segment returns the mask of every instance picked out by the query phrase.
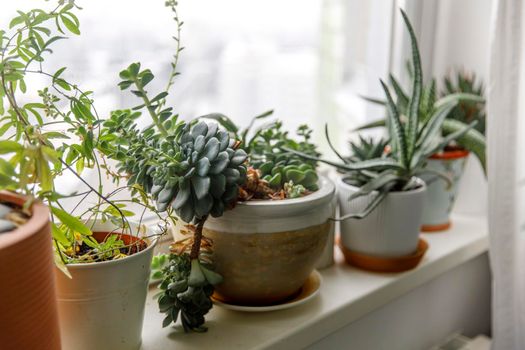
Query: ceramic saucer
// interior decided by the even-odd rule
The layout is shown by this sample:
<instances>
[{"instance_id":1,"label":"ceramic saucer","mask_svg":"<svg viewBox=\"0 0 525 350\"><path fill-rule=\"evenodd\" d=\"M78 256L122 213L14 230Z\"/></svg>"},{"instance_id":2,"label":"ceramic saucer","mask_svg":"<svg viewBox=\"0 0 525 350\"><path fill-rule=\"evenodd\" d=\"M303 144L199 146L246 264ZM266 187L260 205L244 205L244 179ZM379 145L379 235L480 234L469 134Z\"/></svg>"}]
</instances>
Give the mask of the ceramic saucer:
<instances>
[{"instance_id":1,"label":"ceramic saucer","mask_svg":"<svg viewBox=\"0 0 525 350\"><path fill-rule=\"evenodd\" d=\"M316 270L314 270L301 288L300 292L294 297L279 304L264 306L250 306L230 304L217 299L212 295L212 299L215 305L231 310L247 312L264 312L282 310L298 306L303 304L314 298L319 293L322 282L322 275Z\"/></svg>"}]
</instances>

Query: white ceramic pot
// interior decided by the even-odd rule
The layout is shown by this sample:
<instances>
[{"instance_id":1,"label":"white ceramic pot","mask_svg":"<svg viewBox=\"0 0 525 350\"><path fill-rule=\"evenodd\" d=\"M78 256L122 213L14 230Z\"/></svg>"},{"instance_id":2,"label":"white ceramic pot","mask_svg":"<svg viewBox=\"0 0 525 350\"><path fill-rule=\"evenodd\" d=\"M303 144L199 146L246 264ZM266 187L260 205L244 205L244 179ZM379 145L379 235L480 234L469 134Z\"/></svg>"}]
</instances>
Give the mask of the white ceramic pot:
<instances>
[{"instance_id":1,"label":"white ceramic pot","mask_svg":"<svg viewBox=\"0 0 525 350\"><path fill-rule=\"evenodd\" d=\"M444 180L444 179L433 174L424 174L420 178L425 181L427 188L426 199L424 207L421 231L432 232L445 230L450 227L450 214L454 205L458 190L458 185L462 176L466 161L469 154L467 150L454 150L447 151L434 155L427 160L426 168L432 170L439 172L448 176L452 182L451 184Z\"/></svg>"},{"instance_id":2,"label":"white ceramic pot","mask_svg":"<svg viewBox=\"0 0 525 350\"><path fill-rule=\"evenodd\" d=\"M454 212L466 215L474 215L478 216L487 214L488 200L488 184L480 162L477 158L472 155L467 158L467 160L462 178L459 185L458 196L454 208Z\"/></svg>"},{"instance_id":3,"label":"white ceramic pot","mask_svg":"<svg viewBox=\"0 0 525 350\"><path fill-rule=\"evenodd\" d=\"M418 179L420 187L414 190L402 192L391 192L385 198L369 215L362 219L348 219L341 222L341 242L349 251L379 257L400 257L414 253L417 249L419 238L420 228L426 189L425 183ZM376 192L348 201L349 196L358 191L357 187L349 185L340 177L337 183L341 217L348 214L362 212L378 193Z\"/></svg>"},{"instance_id":4,"label":"white ceramic pot","mask_svg":"<svg viewBox=\"0 0 525 350\"><path fill-rule=\"evenodd\" d=\"M224 282L215 288L221 298L229 302L248 305L269 304L283 300L298 292L315 267L325 248L334 224L329 218L333 217L334 209L332 202L335 192L335 185L325 177L320 177L319 190L305 197L283 200L257 200L237 204L233 210L226 211L222 217L208 219L204 227L204 235L213 240L214 260L215 268L224 278Z\"/></svg>"},{"instance_id":5,"label":"white ceramic pot","mask_svg":"<svg viewBox=\"0 0 525 350\"><path fill-rule=\"evenodd\" d=\"M122 259L104 262L80 264L69 264L68 269L73 278L70 279L57 269L57 294L62 343L64 350L124 350L139 349L142 341L142 330L144 311L150 272L150 265L157 238L153 239L144 239L148 245L146 249ZM93 228L93 232L112 232L115 228L114 224L97 222ZM134 236L139 228L131 223ZM148 230L145 235L152 235L153 231Z\"/></svg>"}]
</instances>

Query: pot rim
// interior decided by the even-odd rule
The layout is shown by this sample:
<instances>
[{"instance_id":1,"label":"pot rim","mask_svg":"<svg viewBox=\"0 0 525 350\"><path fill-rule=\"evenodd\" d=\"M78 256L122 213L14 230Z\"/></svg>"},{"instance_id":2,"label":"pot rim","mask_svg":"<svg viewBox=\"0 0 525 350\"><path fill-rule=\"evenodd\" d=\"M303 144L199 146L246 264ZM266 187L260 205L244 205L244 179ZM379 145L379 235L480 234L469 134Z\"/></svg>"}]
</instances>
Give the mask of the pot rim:
<instances>
[{"instance_id":1,"label":"pot rim","mask_svg":"<svg viewBox=\"0 0 525 350\"><path fill-rule=\"evenodd\" d=\"M134 254L120 259L107 261L98 262L82 263L70 263L65 265L68 269L72 268L77 269L92 269L115 265L131 261L139 258L154 248L160 239L160 235L155 236L155 237L145 240L145 237L141 239L148 245L146 249L140 251ZM138 223L134 221L128 221L132 225L138 225ZM146 225L146 229L150 231L155 231L147 226ZM105 230L94 230L94 232L102 232ZM107 232L109 233L118 235L118 232ZM101 222L100 219L96 221ZM126 234L132 236L132 235Z\"/></svg>"},{"instance_id":2,"label":"pot rim","mask_svg":"<svg viewBox=\"0 0 525 350\"><path fill-rule=\"evenodd\" d=\"M0 234L0 249L6 248L22 241L28 237L42 230L47 225L49 225L49 211L48 207L36 199L31 206L31 216L25 224L11 231ZM0 191L0 200L20 206L24 205L28 198L15 192L5 191Z\"/></svg>"},{"instance_id":3,"label":"pot rim","mask_svg":"<svg viewBox=\"0 0 525 350\"><path fill-rule=\"evenodd\" d=\"M237 202L235 206L244 207L269 207L290 206L313 202L332 196L335 192L335 186L333 182L327 177L323 175L319 175L319 189L312 193L303 197L279 200L253 200L242 202Z\"/></svg>"},{"instance_id":4,"label":"pot rim","mask_svg":"<svg viewBox=\"0 0 525 350\"><path fill-rule=\"evenodd\" d=\"M462 149L455 149L451 150L444 150L443 152L439 152L434 154L429 157L429 159L434 160L448 160L459 159L467 157L470 153L468 150Z\"/></svg>"},{"instance_id":5,"label":"pot rim","mask_svg":"<svg viewBox=\"0 0 525 350\"><path fill-rule=\"evenodd\" d=\"M426 191L427 186L425 182L425 181L418 177L413 177L415 180L420 186L414 189L413 189L406 191L390 191L387 196L393 196L397 197L404 196L409 196L418 193ZM359 187L347 184L344 180L344 176L340 176L338 179L338 186L345 187L348 189L357 190L355 191L359 190ZM370 192L373 194L377 194L379 192L375 191Z\"/></svg>"}]
</instances>

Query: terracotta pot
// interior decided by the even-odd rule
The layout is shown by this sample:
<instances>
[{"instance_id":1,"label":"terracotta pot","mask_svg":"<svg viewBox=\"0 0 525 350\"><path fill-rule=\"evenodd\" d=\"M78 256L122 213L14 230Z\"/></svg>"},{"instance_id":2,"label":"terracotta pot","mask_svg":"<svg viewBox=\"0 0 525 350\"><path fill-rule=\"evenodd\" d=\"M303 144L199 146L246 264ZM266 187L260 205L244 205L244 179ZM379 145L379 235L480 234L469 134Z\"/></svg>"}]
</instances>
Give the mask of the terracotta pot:
<instances>
[{"instance_id":1,"label":"terracotta pot","mask_svg":"<svg viewBox=\"0 0 525 350\"><path fill-rule=\"evenodd\" d=\"M314 269L327 244L334 225L329 219L334 213L333 201L335 185L328 178L321 177L319 190L305 197L277 201L263 200L238 203L235 209L225 212L222 217L208 219L204 228L204 234L213 240L215 269L224 277L224 282L216 287L217 296L226 302L242 305L268 305L280 302L294 295L298 292Z\"/></svg>"},{"instance_id":2,"label":"terracotta pot","mask_svg":"<svg viewBox=\"0 0 525 350\"><path fill-rule=\"evenodd\" d=\"M450 214L453 208L457 194L459 182L463 172L469 152L462 149L451 149L434 155L428 159L426 168L441 172L450 177L452 184L447 183L443 178L430 174L425 174L420 177L427 183L427 191L424 208L421 230L425 232L433 232L447 230L450 226Z\"/></svg>"},{"instance_id":3,"label":"terracotta pot","mask_svg":"<svg viewBox=\"0 0 525 350\"><path fill-rule=\"evenodd\" d=\"M348 251L370 256L385 258L402 257L412 255L416 252L419 240L419 231L425 197L426 186L422 180L418 180L421 186L413 190L398 192L390 192L384 199L369 215L362 219L348 219L341 222L341 243ZM349 201L348 198L359 189L346 183L341 176L338 183L338 193L340 208L340 215L344 216L348 214L362 212L375 197L377 192L373 192L368 195Z\"/></svg>"},{"instance_id":4,"label":"terracotta pot","mask_svg":"<svg viewBox=\"0 0 525 350\"><path fill-rule=\"evenodd\" d=\"M10 232L0 234L0 348L7 350L35 349L48 350L61 349L55 289L54 263L49 220L49 209L40 202L34 202L31 209L32 215L26 224ZM25 198L12 193L1 191L0 196L0 201L12 203L21 207L25 202Z\"/></svg>"},{"instance_id":5,"label":"terracotta pot","mask_svg":"<svg viewBox=\"0 0 525 350\"><path fill-rule=\"evenodd\" d=\"M67 264L72 280L57 269L57 292L62 340L65 349L83 350L104 349L118 350L139 349L142 341L142 329L145 304L149 280L151 259L157 239L148 243L147 248L125 258L111 261L79 264ZM95 240L101 241L116 228L109 222L105 223L97 222L93 227ZM127 244L141 240L135 236L120 235L121 239ZM138 226L132 225L134 235Z\"/></svg>"}]
</instances>

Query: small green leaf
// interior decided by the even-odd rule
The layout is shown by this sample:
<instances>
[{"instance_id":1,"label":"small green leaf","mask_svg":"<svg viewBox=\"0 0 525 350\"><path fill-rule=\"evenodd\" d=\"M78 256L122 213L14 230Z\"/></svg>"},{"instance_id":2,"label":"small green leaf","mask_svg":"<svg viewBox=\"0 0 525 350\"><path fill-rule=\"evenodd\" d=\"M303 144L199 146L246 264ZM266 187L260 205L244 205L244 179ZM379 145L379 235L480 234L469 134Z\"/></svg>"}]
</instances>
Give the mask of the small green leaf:
<instances>
[{"instance_id":1,"label":"small green leaf","mask_svg":"<svg viewBox=\"0 0 525 350\"><path fill-rule=\"evenodd\" d=\"M52 213L60 220L60 222L70 229L84 235L88 236L92 234L91 230L81 222L78 218L55 206L51 206Z\"/></svg>"},{"instance_id":2,"label":"small green leaf","mask_svg":"<svg viewBox=\"0 0 525 350\"><path fill-rule=\"evenodd\" d=\"M18 143L18 142L7 140L4 140L0 141L0 154L16 153L21 151L23 150L23 146Z\"/></svg>"}]
</instances>

